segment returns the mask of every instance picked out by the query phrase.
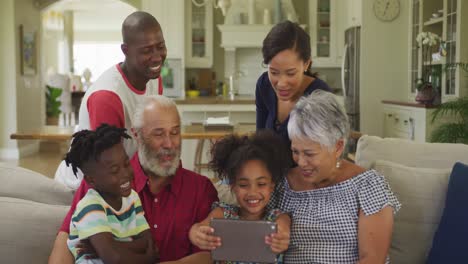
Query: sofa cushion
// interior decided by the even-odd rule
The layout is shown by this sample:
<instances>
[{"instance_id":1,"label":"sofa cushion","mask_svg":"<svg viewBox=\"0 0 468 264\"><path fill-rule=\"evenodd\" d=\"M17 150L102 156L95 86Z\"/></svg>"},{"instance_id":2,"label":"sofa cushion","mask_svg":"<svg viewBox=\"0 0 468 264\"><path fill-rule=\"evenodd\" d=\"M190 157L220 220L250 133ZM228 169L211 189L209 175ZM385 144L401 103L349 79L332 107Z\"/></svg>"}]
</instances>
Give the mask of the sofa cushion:
<instances>
[{"instance_id":1,"label":"sofa cushion","mask_svg":"<svg viewBox=\"0 0 468 264\"><path fill-rule=\"evenodd\" d=\"M2 212L0 219L0 263L47 263L48 257L50 253L58 230L65 216L69 209L69 206L45 204L21 199L6 197L0 197L0 212Z\"/></svg>"},{"instance_id":2,"label":"sofa cushion","mask_svg":"<svg viewBox=\"0 0 468 264\"><path fill-rule=\"evenodd\" d=\"M10 197L34 201L42 203L61 205L70 205L73 197L73 193L72 190L57 182L41 174L24 168L0 164L0 190L0 197Z\"/></svg>"},{"instance_id":3,"label":"sofa cushion","mask_svg":"<svg viewBox=\"0 0 468 264\"><path fill-rule=\"evenodd\" d=\"M401 210L395 215L392 242L390 250L390 260L394 263L424 263L431 245L432 239L441 217L445 199L450 169L413 168L392 162L380 160L376 160L374 167L377 171L383 174L389 183L393 191L402 205Z\"/></svg>"},{"instance_id":4,"label":"sofa cushion","mask_svg":"<svg viewBox=\"0 0 468 264\"><path fill-rule=\"evenodd\" d=\"M468 166L461 163L456 163L450 176L444 210L440 224L435 235L427 263L433 264L444 263L466 263L468 259L468 253L467 249L468 241L468 172Z\"/></svg>"},{"instance_id":5,"label":"sofa cushion","mask_svg":"<svg viewBox=\"0 0 468 264\"><path fill-rule=\"evenodd\" d=\"M468 163L468 145L461 144L439 143L422 143L400 139L390 138L380 138L380 137L364 135L359 139L356 154L356 164L369 169L376 160L385 160L395 162L406 166L422 168L444 168L451 169L456 162L460 161L466 164Z\"/></svg>"}]
</instances>

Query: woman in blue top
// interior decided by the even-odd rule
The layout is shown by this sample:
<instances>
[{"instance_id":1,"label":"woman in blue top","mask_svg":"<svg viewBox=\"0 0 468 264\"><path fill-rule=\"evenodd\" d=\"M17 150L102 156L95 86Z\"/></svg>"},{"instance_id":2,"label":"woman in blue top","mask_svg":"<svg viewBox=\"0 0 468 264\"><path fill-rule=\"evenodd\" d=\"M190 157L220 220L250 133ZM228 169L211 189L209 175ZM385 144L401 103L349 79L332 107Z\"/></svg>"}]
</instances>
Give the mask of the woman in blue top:
<instances>
[{"instance_id":1,"label":"woman in blue top","mask_svg":"<svg viewBox=\"0 0 468 264\"><path fill-rule=\"evenodd\" d=\"M285 21L274 26L263 41L262 54L263 52L263 63L268 65L268 71L262 74L258 80L256 86L256 124L257 130L265 129L272 129L278 134L290 145L287 128L289 118L289 114L300 98L308 95L317 89L329 91L329 86L323 81L319 79L310 71L312 62L311 57L310 37L298 24L289 21Z\"/></svg>"}]
</instances>

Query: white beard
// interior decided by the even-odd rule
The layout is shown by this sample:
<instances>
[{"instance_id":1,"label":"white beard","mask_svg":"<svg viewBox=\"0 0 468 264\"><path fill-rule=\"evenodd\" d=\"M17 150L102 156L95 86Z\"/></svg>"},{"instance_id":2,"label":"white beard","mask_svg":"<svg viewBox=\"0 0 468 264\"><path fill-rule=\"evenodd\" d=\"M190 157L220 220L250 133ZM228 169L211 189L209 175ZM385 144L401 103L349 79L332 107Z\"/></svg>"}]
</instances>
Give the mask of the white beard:
<instances>
[{"instance_id":1,"label":"white beard","mask_svg":"<svg viewBox=\"0 0 468 264\"><path fill-rule=\"evenodd\" d=\"M146 142L142 142L138 148L138 152L140 164L144 170L146 170L158 176L164 177L173 176L179 166L180 160L180 148L176 150L168 150L162 149L158 151L155 151L150 148ZM163 155L171 155L174 157L171 163L168 167L163 167L159 164L161 163L160 158Z\"/></svg>"}]
</instances>

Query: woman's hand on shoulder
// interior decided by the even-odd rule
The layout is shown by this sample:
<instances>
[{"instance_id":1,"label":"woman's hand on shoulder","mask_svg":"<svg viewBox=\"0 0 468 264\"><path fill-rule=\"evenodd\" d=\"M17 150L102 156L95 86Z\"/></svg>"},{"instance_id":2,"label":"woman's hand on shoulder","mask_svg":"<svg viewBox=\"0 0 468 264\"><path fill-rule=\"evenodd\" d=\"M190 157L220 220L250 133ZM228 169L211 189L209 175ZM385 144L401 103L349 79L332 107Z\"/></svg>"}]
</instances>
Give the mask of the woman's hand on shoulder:
<instances>
[{"instance_id":1,"label":"woman's hand on shoulder","mask_svg":"<svg viewBox=\"0 0 468 264\"><path fill-rule=\"evenodd\" d=\"M280 214L276 220L277 228L277 232L265 237L265 243L269 245L272 251L277 254L281 253L287 250L289 246L290 240L290 232L291 220L288 214L282 213L284 214Z\"/></svg>"},{"instance_id":2,"label":"woman's hand on shoulder","mask_svg":"<svg viewBox=\"0 0 468 264\"><path fill-rule=\"evenodd\" d=\"M212 218L222 218L223 214L222 210L219 208L215 208L208 216L206 219L199 223L193 224L189 232L189 238L192 244L203 250L213 250L220 246L221 246L221 238L213 235L214 229L208 225Z\"/></svg>"}]
</instances>

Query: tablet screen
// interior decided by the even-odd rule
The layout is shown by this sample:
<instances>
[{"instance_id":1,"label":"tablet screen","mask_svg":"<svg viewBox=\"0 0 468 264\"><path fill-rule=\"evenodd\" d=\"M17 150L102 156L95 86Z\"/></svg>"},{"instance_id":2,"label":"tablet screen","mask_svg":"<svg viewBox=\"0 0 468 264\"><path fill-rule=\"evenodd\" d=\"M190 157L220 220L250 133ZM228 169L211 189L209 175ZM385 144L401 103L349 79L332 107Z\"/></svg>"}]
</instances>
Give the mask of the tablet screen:
<instances>
[{"instance_id":1,"label":"tablet screen","mask_svg":"<svg viewBox=\"0 0 468 264\"><path fill-rule=\"evenodd\" d=\"M265 236L276 232L276 223L267 221L254 221L242 220L220 219L212 219L210 224L214 229L214 235L221 237L221 246L211 252L213 260L238 261L255 262L272 263L276 262L276 254L271 251L270 246L265 243Z\"/></svg>"}]
</instances>

